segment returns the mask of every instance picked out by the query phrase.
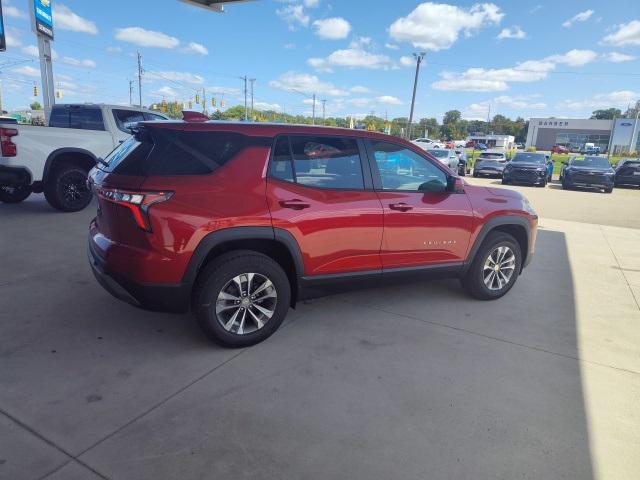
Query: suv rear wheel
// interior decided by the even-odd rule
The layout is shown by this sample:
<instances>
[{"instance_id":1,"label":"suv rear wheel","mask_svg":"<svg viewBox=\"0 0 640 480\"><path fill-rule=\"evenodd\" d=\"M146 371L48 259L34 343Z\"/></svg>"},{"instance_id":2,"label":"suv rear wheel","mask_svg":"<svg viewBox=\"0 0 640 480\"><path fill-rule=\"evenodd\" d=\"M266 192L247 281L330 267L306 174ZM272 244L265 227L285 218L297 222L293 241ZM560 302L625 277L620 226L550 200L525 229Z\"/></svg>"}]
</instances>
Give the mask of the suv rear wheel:
<instances>
[{"instance_id":1,"label":"suv rear wheel","mask_svg":"<svg viewBox=\"0 0 640 480\"><path fill-rule=\"evenodd\" d=\"M92 194L87 185L87 179L88 175L87 171L75 165L67 164L69 165L62 164L55 169L46 183L44 190L45 198L52 207L64 212L73 212L82 210L91 202Z\"/></svg>"},{"instance_id":2,"label":"suv rear wheel","mask_svg":"<svg viewBox=\"0 0 640 480\"><path fill-rule=\"evenodd\" d=\"M512 288L516 281L522 265L522 256L520 246L513 236L503 232L495 231L489 233L478 250L470 268L462 280L462 284L471 295L482 300L490 300L500 298Z\"/></svg>"},{"instance_id":3,"label":"suv rear wheel","mask_svg":"<svg viewBox=\"0 0 640 480\"><path fill-rule=\"evenodd\" d=\"M274 333L285 318L290 305L291 289L287 275L277 262L266 256L252 251L237 251L222 255L207 266L200 276L197 288L194 293L194 309L199 325L206 335L216 342L228 347L246 347L262 341Z\"/></svg>"},{"instance_id":4,"label":"suv rear wheel","mask_svg":"<svg viewBox=\"0 0 640 480\"><path fill-rule=\"evenodd\" d=\"M0 201L6 203L12 204L21 202L28 198L32 192L31 187L29 186L20 186L16 187L12 186L0 186Z\"/></svg>"}]
</instances>

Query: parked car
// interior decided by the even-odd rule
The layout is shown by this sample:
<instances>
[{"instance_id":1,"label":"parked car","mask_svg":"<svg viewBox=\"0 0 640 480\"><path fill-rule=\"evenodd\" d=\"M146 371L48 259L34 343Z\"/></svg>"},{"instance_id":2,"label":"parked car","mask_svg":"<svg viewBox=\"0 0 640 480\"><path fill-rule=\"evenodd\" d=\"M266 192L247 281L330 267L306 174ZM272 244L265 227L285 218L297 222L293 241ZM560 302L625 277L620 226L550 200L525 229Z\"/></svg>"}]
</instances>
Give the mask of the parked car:
<instances>
[{"instance_id":1,"label":"parked car","mask_svg":"<svg viewBox=\"0 0 640 480\"><path fill-rule=\"evenodd\" d=\"M503 171L502 184L507 185L513 183L521 183L545 187L547 182L548 170L547 160L545 154L529 152L517 152L514 156L507 164Z\"/></svg>"},{"instance_id":2,"label":"parked car","mask_svg":"<svg viewBox=\"0 0 640 480\"><path fill-rule=\"evenodd\" d=\"M454 143L455 148L458 149L466 148L466 140L455 140Z\"/></svg>"},{"instance_id":3,"label":"parked car","mask_svg":"<svg viewBox=\"0 0 640 480\"><path fill-rule=\"evenodd\" d=\"M458 174L461 176L465 176L470 170L469 168L467 155L465 149L457 149L453 150L458 158Z\"/></svg>"},{"instance_id":4,"label":"parked car","mask_svg":"<svg viewBox=\"0 0 640 480\"><path fill-rule=\"evenodd\" d=\"M476 143L474 147L475 150L481 150L483 151L488 149L488 147L486 144L482 143Z\"/></svg>"},{"instance_id":5,"label":"parked car","mask_svg":"<svg viewBox=\"0 0 640 480\"><path fill-rule=\"evenodd\" d=\"M414 144L425 150L433 148L443 148L443 144L439 141L430 139L425 137L426 138L419 138L412 141Z\"/></svg>"},{"instance_id":6,"label":"parked car","mask_svg":"<svg viewBox=\"0 0 640 480\"><path fill-rule=\"evenodd\" d=\"M7 125L0 123L1 150L0 163L0 201L8 203L20 203L34 193L44 192L46 200L56 209L67 212L81 210L87 206L92 197L86 185L88 171L95 165L99 158L106 155L120 143L131 136L125 125L137 121L167 119L163 115L137 108L112 105L84 104L60 104L53 107L48 127L24 125Z\"/></svg>"},{"instance_id":7,"label":"parked car","mask_svg":"<svg viewBox=\"0 0 640 480\"><path fill-rule=\"evenodd\" d=\"M434 157L444 165L451 169L452 171L457 172L459 169L459 160L454 150L447 149L441 148L443 149L428 149L427 152Z\"/></svg>"},{"instance_id":8,"label":"parked car","mask_svg":"<svg viewBox=\"0 0 640 480\"><path fill-rule=\"evenodd\" d=\"M562 154L566 154L570 153L570 149L565 146L561 145L554 145L551 149L551 153Z\"/></svg>"},{"instance_id":9,"label":"parked car","mask_svg":"<svg viewBox=\"0 0 640 480\"><path fill-rule=\"evenodd\" d=\"M521 143L516 143L515 145L517 150L523 150L525 149L525 145Z\"/></svg>"},{"instance_id":10,"label":"parked car","mask_svg":"<svg viewBox=\"0 0 640 480\"><path fill-rule=\"evenodd\" d=\"M615 171L615 185L629 185L640 186L640 158L626 158L621 160L616 164Z\"/></svg>"},{"instance_id":11,"label":"parked car","mask_svg":"<svg viewBox=\"0 0 640 480\"><path fill-rule=\"evenodd\" d=\"M486 151L481 153L474 163L473 175L474 177L485 176L497 176L501 178L503 170L507 163L507 158L505 152L490 151Z\"/></svg>"},{"instance_id":12,"label":"parked car","mask_svg":"<svg viewBox=\"0 0 640 480\"><path fill-rule=\"evenodd\" d=\"M455 145L453 141L448 141L446 142L445 143L444 148L451 149L455 149Z\"/></svg>"},{"instance_id":13,"label":"parked car","mask_svg":"<svg viewBox=\"0 0 640 480\"><path fill-rule=\"evenodd\" d=\"M570 158L568 162L565 162L560 174L560 179L563 189L572 189L577 187L603 190L607 193L612 193L615 182L615 172L606 157L594 156L575 156Z\"/></svg>"},{"instance_id":14,"label":"parked car","mask_svg":"<svg viewBox=\"0 0 640 480\"><path fill-rule=\"evenodd\" d=\"M587 155L598 155L602 153L601 150L602 149L598 146L595 146L586 148L585 149L583 153Z\"/></svg>"},{"instance_id":15,"label":"parked car","mask_svg":"<svg viewBox=\"0 0 640 480\"><path fill-rule=\"evenodd\" d=\"M99 283L114 296L143 307L176 312L192 310L205 334L221 344L233 347L248 346L264 340L278 329L290 307L327 285L342 288L370 279L383 279L422 272L458 277L473 297L490 300L500 298L510 290L533 255L538 219L527 200L516 191L470 186L411 142L374 132L310 126L209 122L142 122L133 135L92 170L88 181L98 200L97 214L89 226L88 254L91 267Z\"/></svg>"}]
</instances>

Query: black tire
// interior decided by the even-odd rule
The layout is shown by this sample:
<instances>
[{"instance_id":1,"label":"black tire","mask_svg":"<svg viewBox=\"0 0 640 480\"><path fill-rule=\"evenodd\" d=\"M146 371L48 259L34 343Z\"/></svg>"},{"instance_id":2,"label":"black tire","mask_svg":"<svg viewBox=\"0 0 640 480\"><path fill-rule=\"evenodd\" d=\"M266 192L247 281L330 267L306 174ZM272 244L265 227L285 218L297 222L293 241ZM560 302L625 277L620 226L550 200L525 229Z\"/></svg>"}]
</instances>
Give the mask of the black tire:
<instances>
[{"instance_id":1,"label":"black tire","mask_svg":"<svg viewBox=\"0 0 640 480\"><path fill-rule=\"evenodd\" d=\"M63 165L57 167L53 172L45 185L44 192L47 202L55 209L65 212L74 212L82 210L88 206L92 199L92 194L87 185L88 172L80 167L73 165Z\"/></svg>"},{"instance_id":2,"label":"black tire","mask_svg":"<svg viewBox=\"0 0 640 480\"><path fill-rule=\"evenodd\" d=\"M212 340L225 347L238 348L250 346L260 342L272 335L282 323L290 307L291 287L287 275L278 263L261 253L247 250L239 250L222 255L207 266L199 276L193 296L193 309L200 328ZM231 321L230 331L236 326L236 332L228 331L222 324L223 319L216 312L219 295L224 291L229 294L228 288L235 288L234 292L240 298L236 284L231 283L235 277L250 273L255 273L269 280L276 294L275 304L266 304L266 309L273 309L273 315L265 321L263 326L259 327L250 312L261 313L249 304L242 312L247 323L253 330L248 333L238 333L239 323L231 318L236 308L242 310L242 306L235 307L230 303L234 300L225 300L229 317L224 319ZM260 304L265 308L265 303Z\"/></svg>"},{"instance_id":3,"label":"black tire","mask_svg":"<svg viewBox=\"0 0 640 480\"><path fill-rule=\"evenodd\" d=\"M458 175L461 176L465 176L466 174L466 168L463 166L458 168Z\"/></svg>"},{"instance_id":4,"label":"black tire","mask_svg":"<svg viewBox=\"0 0 640 480\"><path fill-rule=\"evenodd\" d=\"M547 183L546 176L541 183L537 184L534 185L541 188L545 188Z\"/></svg>"},{"instance_id":5,"label":"black tire","mask_svg":"<svg viewBox=\"0 0 640 480\"><path fill-rule=\"evenodd\" d=\"M487 236L476 253L475 257L465 276L461 280L462 284L466 291L476 298L482 300L493 300L501 297L507 293L514 285L520 272L522 263L522 255L520 247L515 238L509 234L498 231L492 231ZM485 264L489 256L499 247L508 247L512 252L514 257L513 272L503 287L495 290L490 289L485 283L483 274Z\"/></svg>"},{"instance_id":6,"label":"black tire","mask_svg":"<svg viewBox=\"0 0 640 480\"><path fill-rule=\"evenodd\" d=\"M27 199L31 195L32 191L31 186L21 186L17 187L9 186L0 186L0 202L11 204L19 203Z\"/></svg>"},{"instance_id":7,"label":"black tire","mask_svg":"<svg viewBox=\"0 0 640 480\"><path fill-rule=\"evenodd\" d=\"M509 185L510 183L509 181L503 178L501 181L502 185Z\"/></svg>"},{"instance_id":8,"label":"black tire","mask_svg":"<svg viewBox=\"0 0 640 480\"><path fill-rule=\"evenodd\" d=\"M613 189L613 187L609 188L605 188L604 191L604 192L608 194L612 193Z\"/></svg>"},{"instance_id":9,"label":"black tire","mask_svg":"<svg viewBox=\"0 0 640 480\"><path fill-rule=\"evenodd\" d=\"M562 186L563 190L571 190L571 187L568 182L566 182L563 178L562 182Z\"/></svg>"},{"instance_id":10,"label":"black tire","mask_svg":"<svg viewBox=\"0 0 640 480\"><path fill-rule=\"evenodd\" d=\"M473 173L473 177L476 178L480 175L478 173L474 171Z\"/></svg>"}]
</instances>

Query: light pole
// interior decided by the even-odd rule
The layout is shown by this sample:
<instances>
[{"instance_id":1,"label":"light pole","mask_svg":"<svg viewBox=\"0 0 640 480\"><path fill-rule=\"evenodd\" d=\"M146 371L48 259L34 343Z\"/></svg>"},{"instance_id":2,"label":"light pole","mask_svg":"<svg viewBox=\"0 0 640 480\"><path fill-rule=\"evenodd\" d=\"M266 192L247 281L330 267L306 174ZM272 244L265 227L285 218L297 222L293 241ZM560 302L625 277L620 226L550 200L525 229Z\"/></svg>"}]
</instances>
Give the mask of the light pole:
<instances>
[{"instance_id":1,"label":"light pole","mask_svg":"<svg viewBox=\"0 0 640 480\"><path fill-rule=\"evenodd\" d=\"M421 52L417 53L413 53L413 55L416 60L416 69L414 82L412 99L410 112L409 123L407 130L407 139L411 139L412 124L414 111L416 93L418 80L419 76L420 66L425 55L425 52Z\"/></svg>"}]
</instances>

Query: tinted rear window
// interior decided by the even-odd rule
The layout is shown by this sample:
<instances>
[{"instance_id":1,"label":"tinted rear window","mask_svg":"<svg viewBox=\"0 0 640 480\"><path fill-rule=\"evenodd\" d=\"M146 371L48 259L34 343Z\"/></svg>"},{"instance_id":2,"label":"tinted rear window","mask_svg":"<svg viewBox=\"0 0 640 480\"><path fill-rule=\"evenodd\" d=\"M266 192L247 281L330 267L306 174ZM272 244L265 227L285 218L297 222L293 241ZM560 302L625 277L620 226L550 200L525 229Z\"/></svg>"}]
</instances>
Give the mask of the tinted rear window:
<instances>
[{"instance_id":1,"label":"tinted rear window","mask_svg":"<svg viewBox=\"0 0 640 480\"><path fill-rule=\"evenodd\" d=\"M54 107L49 122L49 127L103 131L105 130L102 112L100 108L88 107Z\"/></svg>"},{"instance_id":2,"label":"tinted rear window","mask_svg":"<svg viewBox=\"0 0 640 480\"><path fill-rule=\"evenodd\" d=\"M214 132L200 132L151 128L142 130L133 137L125 142L107 157L106 161L109 165L109 169L115 173L123 175L161 176L204 175L210 174L233 158L241 151L252 143L248 137L236 133Z\"/></svg>"}]
</instances>

